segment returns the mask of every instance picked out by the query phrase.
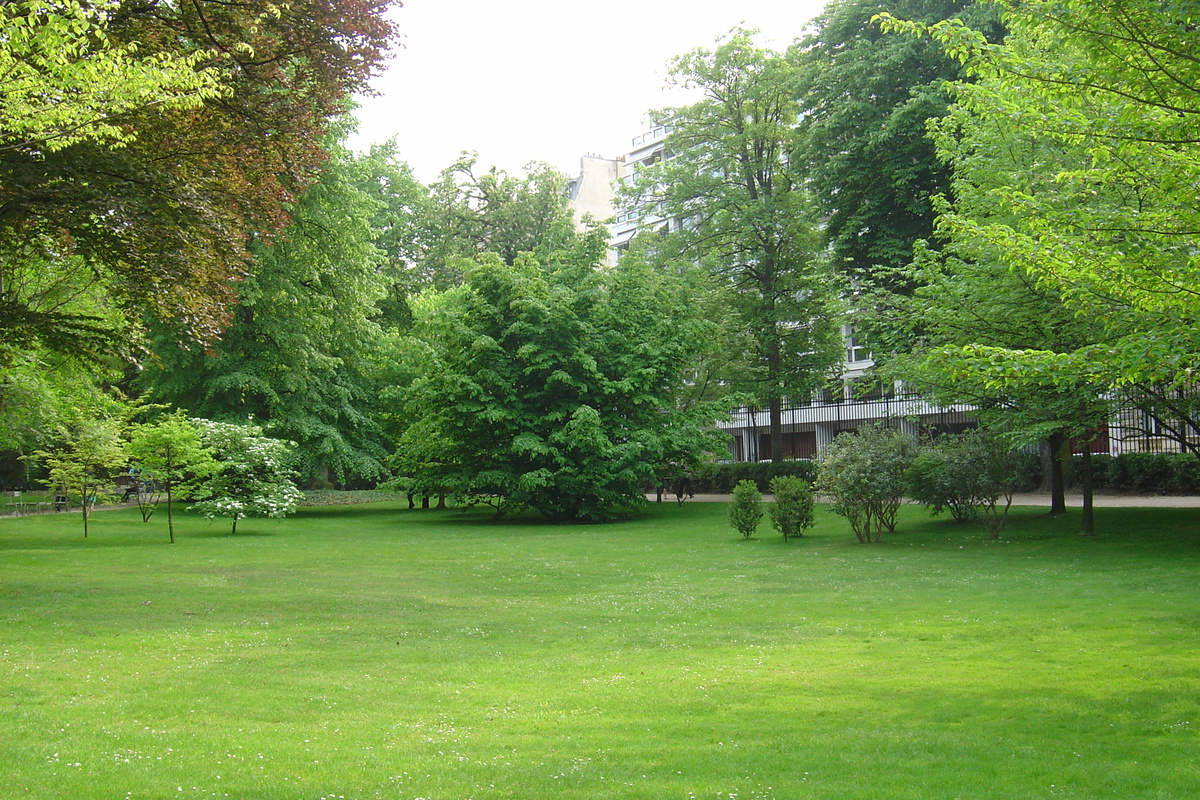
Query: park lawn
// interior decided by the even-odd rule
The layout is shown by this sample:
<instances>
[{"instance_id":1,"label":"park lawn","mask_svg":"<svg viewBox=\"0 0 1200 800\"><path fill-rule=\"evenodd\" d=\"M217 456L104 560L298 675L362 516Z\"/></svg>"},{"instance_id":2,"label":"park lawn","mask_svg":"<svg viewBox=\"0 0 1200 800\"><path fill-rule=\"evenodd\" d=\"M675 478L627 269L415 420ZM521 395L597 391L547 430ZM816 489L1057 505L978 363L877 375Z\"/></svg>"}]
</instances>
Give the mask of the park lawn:
<instances>
[{"instance_id":1,"label":"park lawn","mask_svg":"<svg viewBox=\"0 0 1200 800\"><path fill-rule=\"evenodd\" d=\"M1098 509L1098 537L1078 537L1078 517L1051 520L1036 509L1016 510L1003 541L905 507L898 532L877 545L859 545L842 520L821 509L811 535L784 543L764 522L757 539L744 541L725 523L723 505L656 506L640 518L607 525L567 526L524 520L494 523L482 513L407 511L400 503L311 508L288 520L244 520L232 538L226 525L179 515L176 545L167 544L164 518L144 524L133 510L96 513L86 541L77 514L0 520L0 798L63 798L656 798L887 800L891 798L1184 798L1200 787L1200 511L1163 509Z\"/></svg>"}]
</instances>

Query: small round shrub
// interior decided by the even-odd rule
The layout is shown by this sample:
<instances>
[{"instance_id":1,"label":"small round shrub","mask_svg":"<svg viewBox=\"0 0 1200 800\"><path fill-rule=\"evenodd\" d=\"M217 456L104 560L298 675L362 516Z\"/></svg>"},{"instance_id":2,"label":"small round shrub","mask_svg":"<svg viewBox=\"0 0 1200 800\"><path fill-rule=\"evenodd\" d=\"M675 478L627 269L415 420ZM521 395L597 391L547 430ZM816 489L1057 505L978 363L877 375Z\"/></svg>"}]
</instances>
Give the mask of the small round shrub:
<instances>
[{"instance_id":1,"label":"small round shrub","mask_svg":"<svg viewBox=\"0 0 1200 800\"><path fill-rule=\"evenodd\" d=\"M742 534L744 538L749 538L755 533L763 515L761 494L753 481L747 480L742 480L734 487L728 509L728 514L731 525Z\"/></svg>"},{"instance_id":2,"label":"small round shrub","mask_svg":"<svg viewBox=\"0 0 1200 800\"><path fill-rule=\"evenodd\" d=\"M774 496L774 502L767 507L773 525L783 536L785 540L791 536L800 537L803 531L814 524L814 499L809 482L798 477L790 476L778 476L771 479L769 488Z\"/></svg>"}]
</instances>

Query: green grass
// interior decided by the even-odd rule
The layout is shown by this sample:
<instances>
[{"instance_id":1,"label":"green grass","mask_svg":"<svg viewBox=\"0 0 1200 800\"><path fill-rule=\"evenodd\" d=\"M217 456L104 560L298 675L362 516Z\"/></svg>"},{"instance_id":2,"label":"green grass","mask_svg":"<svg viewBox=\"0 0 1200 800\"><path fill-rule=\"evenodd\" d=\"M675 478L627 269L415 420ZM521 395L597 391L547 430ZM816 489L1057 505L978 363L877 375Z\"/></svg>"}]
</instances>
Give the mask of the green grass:
<instances>
[{"instance_id":1,"label":"green grass","mask_svg":"<svg viewBox=\"0 0 1200 800\"><path fill-rule=\"evenodd\" d=\"M890 798L1185 798L1200 786L1200 521L1195 510L1097 509L1099 537L1078 538L1078 517L1052 521L1033 509L1016 511L1004 541L904 508L899 532L878 545L859 545L843 522L822 509L811 535L784 543L764 524L757 539L745 541L724 522L724 505L663 505L642 518L605 526L561 526L530 521L493 524L483 515L405 510L399 503L305 509L289 520L245 520L232 538L227 526L180 515L177 545L166 544L165 518L143 525L134 510L97 512L85 541L77 514L0 520L0 798L669 798L886 800Z\"/></svg>"}]
</instances>

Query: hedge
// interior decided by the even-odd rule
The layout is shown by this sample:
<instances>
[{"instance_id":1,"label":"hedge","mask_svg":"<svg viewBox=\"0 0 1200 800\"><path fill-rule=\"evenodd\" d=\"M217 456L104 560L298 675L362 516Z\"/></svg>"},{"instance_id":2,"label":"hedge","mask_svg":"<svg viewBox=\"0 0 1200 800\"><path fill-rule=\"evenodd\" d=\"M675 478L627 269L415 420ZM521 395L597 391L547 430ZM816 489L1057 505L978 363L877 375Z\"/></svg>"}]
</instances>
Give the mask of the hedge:
<instances>
[{"instance_id":1,"label":"hedge","mask_svg":"<svg viewBox=\"0 0 1200 800\"><path fill-rule=\"evenodd\" d=\"M761 492L768 493L770 480L778 476L797 477L811 483L815 476L815 462L802 460L777 462L745 462L723 463L706 465L695 473L693 483L696 493L729 494L737 483L743 480L752 480Z\"/></svg>"},{"instance_id":2,"label":"hedge","mask_svg":"<svg viewBox=\"0 0 1200 800\"><path fill-rule=\"evenodd\" d=\"M1200 494L1200 458L1190 454L1174 453L1127 453L1119 456L1093 455L1093 488L1112 491L1151 494ZM1078 483L1082 458L1076 455L1072 461L1072 475Z\"/></svg>"}]
</instances>

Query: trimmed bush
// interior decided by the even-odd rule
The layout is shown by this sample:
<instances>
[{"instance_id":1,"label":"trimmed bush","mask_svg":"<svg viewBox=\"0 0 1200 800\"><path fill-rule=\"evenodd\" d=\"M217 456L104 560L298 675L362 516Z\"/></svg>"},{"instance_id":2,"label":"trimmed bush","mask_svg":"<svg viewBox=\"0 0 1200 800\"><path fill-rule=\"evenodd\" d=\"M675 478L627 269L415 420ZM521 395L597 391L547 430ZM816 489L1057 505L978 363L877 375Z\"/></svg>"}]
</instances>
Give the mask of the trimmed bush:
<instances>
[{"instance_id":1,"label":"trimmed bush","mask_svg":"<svg viewBox=\"0 0 1200 800\"><path fill-rule=\"evenodd\" d=\"M777 476L771 480L769 486L775 501L767 507L773 525L783 536L785 540L791 536L798 537L802 535L803 531L814 524L814 499L809 482L793 476Z\"/></svg>"},{"instance_id":2,"label":"trimmed bush","mask_svg":"<svg viewBox=\"0 0 1200 800\"><path fill-rule=\"evenodd\" d=\"M1200 459L1191 454L1179 453L1127 453L1116 457L1094 456L1094 487L1135 493L1184 494L1200 494ZM1078 474L1079 456L1072 460L1073 473Z\"/></svg>"},{"instance_id":3,"label":"trimmed bush","mask_svg":"<svg viewBox=\"0 0 1200 800\"><path fill-rule=\"evenodd\" d=\"M863 543L880 541L884 530L894 533L896 516L905 492L905 472L917 452L916 442L905 433L875 425L861 427L856 433L840 435L835 439L820 464L818 471L817 490L829 496L832 502L831 510L848 520L858 540Z\"/></svg>"},{"instance_id":4,"label":"trimmed bush","mask_svg":"<svg viewBox=\"0 0 1200 800\"><path fill-rule=\"evenodd\" d=\"M1004 525L1013 494L1024 482L1023 467L1026 460L1008 444L980 430L974 430L959 435L943 436L918 454L905 472L908 496L928 507L935 516L948 508L955 520L962 522L982 519L992 539L997 538Z\"/></svg>"},{"instance_id":5,"label":"trimmed bush","mask_svg":"<svg viewBox=\"0 0 1200 800\"><path fill-rule=\"evenodd\" d=\"M802 460L780 462L738 462L711 464L697 470L695 474L695 491L702 493L712 493L723 494L730 493L736 484L744 480L752 481L762 493L768 491L771 479L782 476L797 477L811 484L815 474L815 462Z\"/></svg>"},{"instance_id":6,"label":"trimmed bush","mask_svg":"<svg viewBox=\"0 0 1200 800\"><path fill-rule=\"evenodd\" d=\"M742 534L744 538L750 538L755 533L763 515L761 494L755 484L748 480L743 480L734 487L728 509L728 515L731 525Z\"/></svg>"}]
</instances>

